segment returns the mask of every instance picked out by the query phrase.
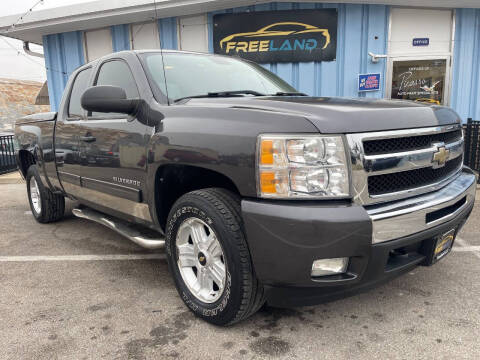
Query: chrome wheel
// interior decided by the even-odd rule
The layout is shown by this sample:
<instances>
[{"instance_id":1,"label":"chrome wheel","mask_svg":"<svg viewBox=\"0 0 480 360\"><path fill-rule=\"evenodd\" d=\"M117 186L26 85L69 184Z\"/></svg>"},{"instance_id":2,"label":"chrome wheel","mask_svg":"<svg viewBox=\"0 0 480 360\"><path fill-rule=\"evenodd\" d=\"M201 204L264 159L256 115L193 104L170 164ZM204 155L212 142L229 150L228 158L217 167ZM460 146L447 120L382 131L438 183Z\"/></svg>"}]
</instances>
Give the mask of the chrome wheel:
<instances>
[{"instance_id":1,"label":"chrome wheel","mask_svg":"<svg viewBox=\"0 0 480 360\"><path fill-rule=\"evenodd\" d=\"M33 208L37 215L41 214L41 201L40 192L35 177L32 176L30 179L30 197Z\"/></svg>"},{"instance_id":2,"label":"chrome wheel","mask_svg":"<svg viewBox=\"0 0 480 360\"><path fill-rule=\"evenodd\" d=\"M191 217L183 221L179 227L176 238L177 264L181 275L184 282L192 294L199 300L205 303L212 303L218 300L223 293L225 287L226 277L226 263L222 247L216 235L210 226L200 219Z\"/></svg>"}]
</instances>

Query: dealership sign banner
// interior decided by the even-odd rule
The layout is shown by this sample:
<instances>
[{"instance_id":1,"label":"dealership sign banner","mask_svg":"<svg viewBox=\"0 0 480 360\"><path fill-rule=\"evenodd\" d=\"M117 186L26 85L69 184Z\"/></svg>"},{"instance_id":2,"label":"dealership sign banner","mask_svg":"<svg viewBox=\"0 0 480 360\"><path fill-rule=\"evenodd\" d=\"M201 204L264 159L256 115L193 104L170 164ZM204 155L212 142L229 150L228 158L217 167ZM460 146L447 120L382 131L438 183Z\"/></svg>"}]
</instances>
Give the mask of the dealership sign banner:
<instances>
[{"instance_id":1,"label":"dealership sign banner","mask_svg":"<svg viewBox=\"0 0 480 360\"><path fill-rule=\"evenodd\" d=\"M337 26L337 9L319 9L317 10L300 10L256 12L235 14L218 14L213 17L213 30L214 52L218 54L237 56L260 63L277 62L295 62L332 61L336 59Z\"/></svg>"}]
</instances>

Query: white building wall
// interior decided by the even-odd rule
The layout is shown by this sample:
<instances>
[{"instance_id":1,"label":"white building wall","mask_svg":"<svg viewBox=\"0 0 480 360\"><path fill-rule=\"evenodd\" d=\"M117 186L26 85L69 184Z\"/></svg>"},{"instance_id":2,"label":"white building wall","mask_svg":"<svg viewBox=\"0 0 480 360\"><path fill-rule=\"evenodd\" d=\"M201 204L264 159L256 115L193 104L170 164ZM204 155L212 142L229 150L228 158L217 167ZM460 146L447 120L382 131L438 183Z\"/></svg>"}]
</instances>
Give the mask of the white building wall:
<instances>
[{"instance_id":1,"label":"white building wall","mask_svg":"<svg viewBox=\"0 0 480 360\"><path fill-rule=\"evenodd\" d=\"M157 23L155 22L147 22L149 23L132 24L130 29L131 39L131 48L136 50L143 49L160 49L160 41Z\"/></svg>"},{"instance_id":2,"label":"white building wall","mask_svg":"<svg viewBox=\"0 0 480 360\"><path fill-rule=\"evenodd\" d=\"M113 51L112 46L112 40L111 31L110 27L108 28L99 29L84 32L85 50L85 57L88 63L89 62L105 55L109 54Z\"/></svg>"},{"instance_id":3,"label":"white building wall","mask_svg":"<svg viewBox=\"0 0 480 360\"><path fill-rule=\"evenodd\" d=\"M208 36L207 15L205 14L198 15L179 18L179 42L181 50L203 52L209 52L208 40Z\"/></svg>"}]
</instances>

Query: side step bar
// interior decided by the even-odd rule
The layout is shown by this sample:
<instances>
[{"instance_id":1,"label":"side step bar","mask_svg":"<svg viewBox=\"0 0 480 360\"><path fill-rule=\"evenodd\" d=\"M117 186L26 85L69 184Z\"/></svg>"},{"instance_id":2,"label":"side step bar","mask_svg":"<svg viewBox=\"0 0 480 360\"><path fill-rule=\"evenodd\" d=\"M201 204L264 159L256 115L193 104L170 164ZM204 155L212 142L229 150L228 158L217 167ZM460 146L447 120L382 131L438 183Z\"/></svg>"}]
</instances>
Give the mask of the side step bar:
<instances>
[{"instance_id":1,"label":"side step bar","mask_svg":"<svg viewBox=\"0 0 480 360\"><path fill-rule=\"evenodd\" d=\"M103 225L115 231L140 246L149 249L160 249L165 247L165 240L159 233L157 238L146 234L133 227L128 223L110 216L88 208L76 208L72 210L73 215L80 218L88 219ZM149 230L148 231L153 233L153 231Z\"/></svg>"}]
</instances>

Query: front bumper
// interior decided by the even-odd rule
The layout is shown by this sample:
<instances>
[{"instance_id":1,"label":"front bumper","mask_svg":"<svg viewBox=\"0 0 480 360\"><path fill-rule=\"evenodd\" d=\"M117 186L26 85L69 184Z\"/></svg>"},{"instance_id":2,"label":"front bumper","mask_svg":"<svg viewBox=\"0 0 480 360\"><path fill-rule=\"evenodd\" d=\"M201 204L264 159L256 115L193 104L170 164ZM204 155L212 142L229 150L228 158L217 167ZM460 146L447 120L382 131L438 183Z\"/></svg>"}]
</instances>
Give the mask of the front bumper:
<instances>
[{"instance_id":1,"label":"front bumper","mask_svg":"<svg viewBox=\"0 0 480 360\"><path fill-rule=\"evenodd\" d=\"M249 246L257 276L266 288L268 304L275 306L293 306L310 305L350 295L391 279L424 262L428 254L423 253L427 243L440 234L454 228L459 230L472 210L476 188L476 176L466 167L457 178L441 190L409 199L371 207L366 207L345 202L269 201L242 200L242 210ZM350 257L347 274L316 278L311 277L311 267L314 259Z\"/></svg>"}]
</instances>

